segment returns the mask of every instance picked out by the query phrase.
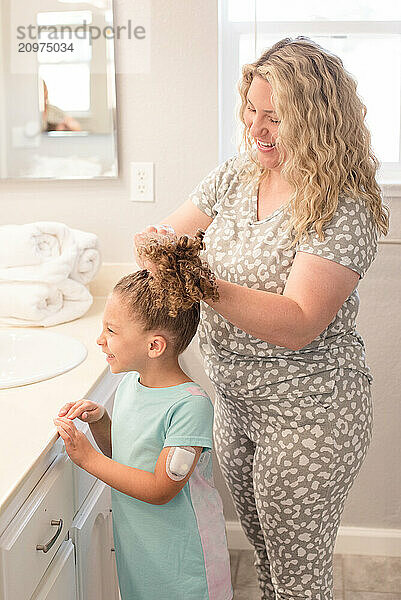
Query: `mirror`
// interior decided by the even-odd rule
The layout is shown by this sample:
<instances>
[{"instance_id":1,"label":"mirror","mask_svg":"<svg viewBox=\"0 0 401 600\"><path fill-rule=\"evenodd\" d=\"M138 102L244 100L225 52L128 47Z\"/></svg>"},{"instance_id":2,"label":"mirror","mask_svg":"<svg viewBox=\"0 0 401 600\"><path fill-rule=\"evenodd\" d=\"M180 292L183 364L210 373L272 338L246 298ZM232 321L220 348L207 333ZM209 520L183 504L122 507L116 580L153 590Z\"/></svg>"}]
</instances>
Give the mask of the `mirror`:
<instances>
[{"instance_id":1,"label":"mirror","mask_svg":"<svg viewBox=\"0 0 401 600\"><path fill-rule=\"evenodd\" d=\"M45 178L58 179L109 178L118 176L116 125L116 104L112 0L89 0L85 2L74 0L2 0L0 16L1 37L0 52L0 124L0 178Z\"/></svg>"}]
</instances>

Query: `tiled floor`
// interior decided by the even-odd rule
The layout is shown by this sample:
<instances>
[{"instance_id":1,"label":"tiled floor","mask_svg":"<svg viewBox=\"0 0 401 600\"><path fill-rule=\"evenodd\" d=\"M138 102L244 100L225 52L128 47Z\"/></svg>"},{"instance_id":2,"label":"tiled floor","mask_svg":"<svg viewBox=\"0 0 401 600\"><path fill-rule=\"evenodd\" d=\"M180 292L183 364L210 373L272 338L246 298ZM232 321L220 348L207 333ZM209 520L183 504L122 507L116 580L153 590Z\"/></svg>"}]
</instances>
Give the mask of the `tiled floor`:
<instances>
[{"instance_id":1,"label":"tiled floor","mask_svg":"<svg viewBox=\"0 0 401 600\"><path fill-rule=\"evenodd\" d=\"M352 555L343 555L335 554L334 559L334 582L335 600L401 600L401 558L391 557ZM230 550L231 569L234 592L234 600L260 600L261 597L258 586L256 572L253 565L253 550Z\"/></svg>"}]
</instances>

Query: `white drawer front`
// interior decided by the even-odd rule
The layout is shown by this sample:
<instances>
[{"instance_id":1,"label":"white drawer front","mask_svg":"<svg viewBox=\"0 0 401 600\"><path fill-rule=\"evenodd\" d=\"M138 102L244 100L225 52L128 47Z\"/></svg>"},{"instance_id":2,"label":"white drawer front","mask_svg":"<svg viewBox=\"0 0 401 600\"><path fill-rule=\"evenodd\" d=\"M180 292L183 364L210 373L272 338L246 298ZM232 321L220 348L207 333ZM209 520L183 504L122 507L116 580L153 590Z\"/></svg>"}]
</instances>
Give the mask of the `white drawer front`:
<instances>
[{"instance_id":1,"label":"white drawer front","mask_svg":"<svg viewBox=\"0 0 401 600\"><path fill-rule=\"evenodd\" d=\"M46 572L34 594L30 600L77 600L76 591L75 563L74 556L74 545L70 539L64 541L60 547L49 568Z\"/></svg>"},{"instance_id":2,"label":"white drawer front","mask_svg":"<svg viewBox=\"0 0 401 600\"><path fill-rule=\"evenodd\" d=\"M0 585L0 600L28 600L31 596L60 545L63 541L72 522L74 509L73 503L74 493L73 486L72 463L68 456L64 454L55 460L16 515L0 538L0 571L2 575ZM46 552L36 549L36 545L46 545L57 533L58 527L50 525L52 520L58 521L62 518L63 526L52 547Z\"/></svg>"}]
</instances>

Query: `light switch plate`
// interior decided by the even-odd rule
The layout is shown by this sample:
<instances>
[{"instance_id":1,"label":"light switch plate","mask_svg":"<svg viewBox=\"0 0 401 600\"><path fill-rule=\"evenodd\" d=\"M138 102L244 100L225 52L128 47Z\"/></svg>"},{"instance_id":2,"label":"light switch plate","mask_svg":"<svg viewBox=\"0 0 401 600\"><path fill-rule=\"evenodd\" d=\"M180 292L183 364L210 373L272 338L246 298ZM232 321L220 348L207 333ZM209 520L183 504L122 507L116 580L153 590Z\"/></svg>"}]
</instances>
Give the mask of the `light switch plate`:
<instances>
[{"instance_id":1,"label":"light switch plate","mask_svg":"<svg viewBox=\"0 0 401 600\"><path fill-rule=\"evenodd\" d=\"M154 163L150 162L131 162L131 201L138 202L154 202Z\"/></svg>"}]
</instances>

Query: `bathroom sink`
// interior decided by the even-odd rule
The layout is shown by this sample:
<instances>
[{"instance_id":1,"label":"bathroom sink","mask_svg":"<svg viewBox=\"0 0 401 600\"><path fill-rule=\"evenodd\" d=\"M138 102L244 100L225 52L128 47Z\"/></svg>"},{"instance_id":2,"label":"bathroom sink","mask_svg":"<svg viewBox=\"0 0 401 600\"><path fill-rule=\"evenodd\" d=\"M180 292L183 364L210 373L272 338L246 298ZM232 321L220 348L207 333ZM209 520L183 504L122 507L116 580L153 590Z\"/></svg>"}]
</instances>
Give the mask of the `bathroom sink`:
<instances>
[{"instance_id":1,"label":"bathroom sink","mask_svg":"<svg viewBox=\"0 0 401 600\"><path fill-rule=\"evenodd\" d=\"M33 383L51 378L71 370L85 360L87 354L87 350L83 343L69 336L47 331L32 331L12 329L0 329L0 389L15 387Z\"/></svg>"}]
</instances>

